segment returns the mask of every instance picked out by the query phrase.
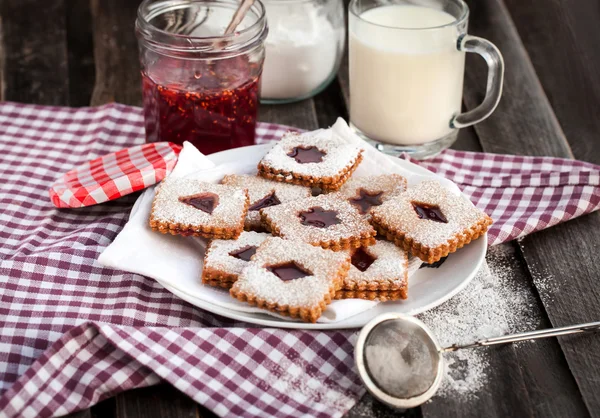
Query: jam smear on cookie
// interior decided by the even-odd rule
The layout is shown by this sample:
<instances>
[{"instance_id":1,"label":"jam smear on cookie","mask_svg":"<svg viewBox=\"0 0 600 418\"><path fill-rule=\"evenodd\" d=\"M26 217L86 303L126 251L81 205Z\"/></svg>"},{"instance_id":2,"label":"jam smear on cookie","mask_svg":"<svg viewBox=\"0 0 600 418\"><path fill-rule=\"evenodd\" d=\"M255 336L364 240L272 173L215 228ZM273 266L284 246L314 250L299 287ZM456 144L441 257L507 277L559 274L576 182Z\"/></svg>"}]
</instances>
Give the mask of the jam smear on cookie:
<instances>
[{"instance_id":1,"label":"jam smear on cookie","mask_svg":"<svg viewBox=\"0 0 600 418\"><path fill-rule=\"evenodd\" d=\"M337 216L339 212L332 210L326 210L321 207L313 207L305 211L300 212L298 216L300 217L302 225L318 227L319 228L326 228L332 225L340 224L340 221Z\"/></svg>"},{"instance_id":2,"label":"jam smear on cookie","mask_svg":"<svg viewBox=\"0 0 600 418\"><path fill-rule=\"evenodd\" d=\"M281 202L275 194L275 192L272 192L256 202L251 206L250 205L249 211L257 211L264 208L274 206L281 204Z\"/></svg>"},{"instance_id":3,"label":"jam smear on cookie","mask_svg":"<svg viewBox=\"0 0 600 418\"><path fill-rule=\"evenodd\" d=\"M383 191L374 193L370 193L366 190L364 188L360 188L358 192L359 196L349 199L349 202L357 208L361 214L365 214L369 211L371 207L380 205L383 203L382 199Z\"/></svg>"},{"instance_id":4,"label":"jam smear on cookie","mask_svg":"<svg viewBox=\"0 0 600 418\"><path fill-rule=\"evenodd\" d=\"M201 193L201 194L189 196L180 197L179 200L184 203L202 211L209 214L212 214L219 201L218 195L211 193Z\"/></svg>"},{"instance_id":5,"label":"jam smear on cookie","mask_svg":"<svg viewBox=\"0 0 600 418\"><path fill-rule=\"evenodd\" d=\"M251 257L256 253L257 247L258 246L254 246L248 245L237 250L230 252L229 255L235 258L245 261L250 261Z\"/></svg>"},{"instance_id":6,"label":"jam smear on cookie","mask_svg":"<svg viewBox=\"0 0 600 418\"><path fill-rule=\"evenodd\" d=\"M361 247L355 251L351 257L351 264L355 267L362 272L366 271L376 259L370 254Z\"/></svg>"},{"instance_id":7,"label":"jam smear on cookie","mask_svg":"<svg viewBox=\"0 0 600 418\"><path fill-rule=\"evenodd\" d=\"M286 155L293 158L300 164L313 163L317 163L321 162L326 153L320 150L314 146L310 146L306 147L294 147L291 152Z\"/></svg>"},{"instance_id":8,"label":"jam smear on cookie","mask_svg":"<svg viewBox=\"0 0 600 418\"><path fill-rule=\"evenodd\" d=\"M430 205L425 203L415 202L411 202L413 206L415 211L420 219L424 219L431 220L437 222L444 223L448 223L447 219L442 212L438 205Z\"/></svg>"},{"instance_id":9,"label":"jam smear on cookie","mask_svg":"<svg viewBox=\"0 0 600 418\"><path fill-rule=\"evenodd\" d=\"M287 263L270 266L267 267L267 270L273 273L279 278L284 281L288 281L293 280L312 275L312 274L299 265L293 261Z\"/></svg>"}]
</instances>

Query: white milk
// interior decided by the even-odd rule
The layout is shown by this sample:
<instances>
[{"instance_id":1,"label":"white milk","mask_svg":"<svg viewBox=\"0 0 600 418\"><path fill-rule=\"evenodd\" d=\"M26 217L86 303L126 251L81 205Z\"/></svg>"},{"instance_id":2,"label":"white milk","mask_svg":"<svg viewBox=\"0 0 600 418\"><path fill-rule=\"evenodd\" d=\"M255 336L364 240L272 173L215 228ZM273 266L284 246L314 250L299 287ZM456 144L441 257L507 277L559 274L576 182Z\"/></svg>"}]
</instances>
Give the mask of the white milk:
<instances>
[{"instance_id":1,"label":"white milk","mask_svg":"<svg viewBox=\"0 0 600 418\"><path fill-rule=\"evenodd\" d=\"M408 5L390 5L368 10L361 15L361 19L378 25L366 23L350 14L349 55L351 110L351 122L370 138L386 143L406 145L420 144L441 138L452 131L449 125L451 118L460 112L464 71L464 53L456 50L458 31L455 25L434 29L408 30L412 28L430 28L455 22L455 18L446 12L424 7Z\"/></svg>"}]
</instances>

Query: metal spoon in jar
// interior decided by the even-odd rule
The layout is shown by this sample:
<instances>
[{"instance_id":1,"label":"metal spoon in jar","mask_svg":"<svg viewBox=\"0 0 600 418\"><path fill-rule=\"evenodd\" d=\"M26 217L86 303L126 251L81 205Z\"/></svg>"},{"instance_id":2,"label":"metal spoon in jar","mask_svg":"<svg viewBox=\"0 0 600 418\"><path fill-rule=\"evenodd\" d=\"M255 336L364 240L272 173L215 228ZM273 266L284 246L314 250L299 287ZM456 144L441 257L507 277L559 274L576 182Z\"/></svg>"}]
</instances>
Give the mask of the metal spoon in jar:
<instances>
[{"instance_id":1,"label":"metal spoon in jar","mask_svg":"<svg viewBox=\"0 0 600 418\"><path fill-rule=\"evenodd\" d=\"M557 336L582 332L600 331L600 322L595 322L558 328L552 328L485 339L462 345L455 344L442 348L431 330L419 320L409 315L392 313L378 316L366 325L360 332L355 349L355 359L359 374L365 385L372 395L384 403L394 408L407 409L423 404L433 396L442 382L444 367L443 353L463 349Z\"/></svg>"}]
</instances>

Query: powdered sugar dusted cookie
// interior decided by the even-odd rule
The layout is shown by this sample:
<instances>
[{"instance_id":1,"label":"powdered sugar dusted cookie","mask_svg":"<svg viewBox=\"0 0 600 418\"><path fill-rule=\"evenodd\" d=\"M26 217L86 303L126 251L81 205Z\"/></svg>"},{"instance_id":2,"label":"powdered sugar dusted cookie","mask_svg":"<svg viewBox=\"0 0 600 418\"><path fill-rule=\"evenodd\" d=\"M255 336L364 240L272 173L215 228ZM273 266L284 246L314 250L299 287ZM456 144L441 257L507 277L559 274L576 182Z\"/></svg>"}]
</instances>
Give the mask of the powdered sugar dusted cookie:
<instances>
[{"instance_id":1,"label":"powdered sugar dusted cookie","mask_svg":"<svg viewBox=\"0 0 600 418\"><path fill-rule=\"evenodd\" d=\"M242 231L249 203L247 190L235 187L202 182L198 180L188 179L166 179L158 188L153 203L149 223L152 230L175 235L191 235L219 239L236 239Z\"/></svg>"},{"instance_id":2,"label":"powdered sugar dusted cookie","mask_svg":"<svg viewBox=\"0 0 600 418\"><path fill-rule=\"evenodd\" d=\"M277 182L268 180L257 176L247 175L232 175L226 175L220 183L224 184L248 189L250 204L245 222L245 229L261 231L260 209L273 206L293 200L305 198L311 196L311 191L309 188L297 185Z\"/></svg>"},{"instance_id":3,"label":"powdered sugar dusted cookie","mask_svg":"<svg viewBox=\"0 0 600 418\"><path fill-rule=\"evenodd\" d=\"M294 240L299 240L317 246L336 251L370 245L374 243L375 230L354 208L351 204L332 195L321 195L321 196L298 200L261 210L262 223L275 235Z\"/></svg>"},{"instance_id":4,"label":"powdered sugar dusted cookie","mask_svg":"<svg viewBox=\"0 0 600 418\"><path fill-rule=\"evenodd\" d=\"M264 241L232 287L229 293L235 298L255 306L308 322L316 322L339 288L349 268L349 254L345 252L332 252L297 241L292 241L271 237Z\"/></svg>"},{"instance_id":5,"label":"powdered sugar dusted cookie","mask_svg":"<svg viewBox=\"0 0 600 418\"><path fill-rule=\"evenodd\" d=\"M446 190L438 182L428 180L420 183L406 192L389 199L381 205L372 209L372 223L380 233L399 246L428 263L432 263L462 247L485 233L492 222L491 218L463 197L455 195Z\"/></svg>"},{"instance_id":6,"label":"powdered sugar dusted cookie","mask_svg":"<svg viewBox=\"0 0 600 418\"><path fill-rule=\"evenodd\" d=\"M253 232L242 232L237 240L212 240L209 244L205 254L202 275L202 282L209 285L218 287L229 288L237 280L239 275L246 266L262 242L271 235L270 234Z\"/></svg>"},{"instance_id":7,"label":"powdered sugar dusted cookie","mask_svg":"<svg viewBox=\"0 0 600 418\"><path fill-rule=\"evenodd\" d=\"M304 133L288 132L283 137L263 158L258 165L258 174L263 177L281 182L293 183L311 187L318 187L324 190L338 190L357 167L362 159L362 149L356 145L349 143L333 134L331 129Z\"/></svg>"},{"instance_id":8,"label":"powdered sugar dusted cookie","mask_svg":"<svg viewBox=\"0 0 600 418\"><path fill-rule=\"evenodd\" d=\"M359 177L353 177L344 184L337 193L340 198L348 200L361 214L369 217L369 212L372 207L378 206L395 194L401 193L405 191L407 186L407 182L405 178L397 174L382 175Z\"/></svg>"}]
</instances>

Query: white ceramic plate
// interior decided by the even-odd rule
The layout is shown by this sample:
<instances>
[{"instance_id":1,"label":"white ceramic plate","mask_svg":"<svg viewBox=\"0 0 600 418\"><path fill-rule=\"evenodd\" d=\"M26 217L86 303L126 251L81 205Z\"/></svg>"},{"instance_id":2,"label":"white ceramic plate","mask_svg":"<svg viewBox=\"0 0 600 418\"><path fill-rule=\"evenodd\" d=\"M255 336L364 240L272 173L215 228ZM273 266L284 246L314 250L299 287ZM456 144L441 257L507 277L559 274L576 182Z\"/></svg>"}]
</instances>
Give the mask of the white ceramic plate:
<instances>
[{"instance_id":1,"label":"white ceramic plate","mask_svg":"<svg viewBox=\"0 0 600 418\"><path fill-rule=\"evenodd\" d=\"M206 302L194 296L204 285L197 279L186 281L175 288L167 283L161 282L163 286L177 296L198 307L219 315L229 318L265 326L302 329L341 329L361 327L379 314L393 312L416 314L430 309L439 305L461 291L477 273L485 257L487 246L487 234L478 240L450 255L439 268L423 268L413 275L409 282L409 296L408 300L380 303L373 308L339 322L310 324L281 319L266 314L243 312ZM209 157L215 164L225 164L234 161L258 161L272 145L259 145L234 149L210 155ZM420 176L440 179L440 177L423 168L395 157L394 162L406 170Z\"/></svg>"}]
</instances>

